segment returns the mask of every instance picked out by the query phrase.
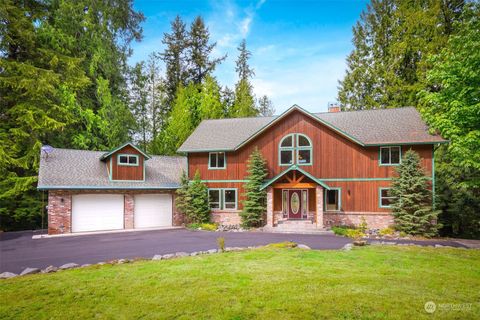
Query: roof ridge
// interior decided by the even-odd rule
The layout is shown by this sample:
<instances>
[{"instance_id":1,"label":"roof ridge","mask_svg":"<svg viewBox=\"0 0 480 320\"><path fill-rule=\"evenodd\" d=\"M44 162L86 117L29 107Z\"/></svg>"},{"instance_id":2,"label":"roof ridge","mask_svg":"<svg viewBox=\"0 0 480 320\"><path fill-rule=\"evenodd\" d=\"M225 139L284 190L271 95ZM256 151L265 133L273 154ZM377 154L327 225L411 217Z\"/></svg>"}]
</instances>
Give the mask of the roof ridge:
<instances>
[{"instance_id":1,"label":"roof ridge","mask_svg":"<svg viewBox=\"0 0 480 320\"><path fill-rule=\"evenodd\" d=\"M411 109L412 108L416 110L418 110L413 106L402 106L404 107L386 108L369 109L355 110L349 110L337 112L330 112L326 111L322 112L316 112L312 114L343 114L347 113L364 112L386 111L389 110L409 109Z\"/></svg>"}]
</instances>

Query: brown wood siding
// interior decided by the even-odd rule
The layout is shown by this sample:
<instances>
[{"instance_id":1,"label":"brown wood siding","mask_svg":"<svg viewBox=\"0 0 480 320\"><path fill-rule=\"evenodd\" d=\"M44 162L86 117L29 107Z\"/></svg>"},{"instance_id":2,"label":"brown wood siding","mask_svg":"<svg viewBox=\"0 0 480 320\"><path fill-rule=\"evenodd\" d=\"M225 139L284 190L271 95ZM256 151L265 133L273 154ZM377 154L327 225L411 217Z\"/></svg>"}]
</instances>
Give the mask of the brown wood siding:
<instances>
[{"instance_id":1,"label":"brown wood siding","mask_svg":"<svg viewBox=\"0 0 480 320\"><path fill-rule=\"evenodd\" d=\"M292 133L301 133L307 135L313 142L313 165L300 167L318 179L391 178L394 174L395 166L379 166L379 147L363 147L347 139L329 128L299 112L295 111L253 140L235 152L226 152L227 169L223 170L208 170L208 153L189 153L189 175L191 179L198 169L203 180L245 180L247 175L247 161L254 148L258 147L266 160L270 179L283 171L288 167L279 166L279 159L278 144L285 135ZM386 209L378 208L378 192L377 187L382 183L388 185L390 181L368 181L364 182L349 182L351 197L355 197L355 201L350 198L342 199L342 206L346 206L346 211L386 211ZM427 175L431 176L432 145L413 145L409 146L401 146L402 156L409 148L418 152ZM333 187L340 182L327 181L328 185ZM346 196L346 192L342 190L342 198ZM364 201L364 196L369 198Z\"/></svg>"},{"instance_id":2,"label":"brown wood siding","mask_svg":"<svg viewBox=\"0 0 480 320\"><path fill-rule=\"evenodd\" d=\"M143 168L144 162L144 156L131 146L127 145L115 153L110 157L109 161L111 161L112 175L112 180L143 180L144 178L143 176L144 172ZM139 166L122 166L117 164L117 156L120 154L129 154L138 155L139 161Z\"/></svg>"}]
</instances>

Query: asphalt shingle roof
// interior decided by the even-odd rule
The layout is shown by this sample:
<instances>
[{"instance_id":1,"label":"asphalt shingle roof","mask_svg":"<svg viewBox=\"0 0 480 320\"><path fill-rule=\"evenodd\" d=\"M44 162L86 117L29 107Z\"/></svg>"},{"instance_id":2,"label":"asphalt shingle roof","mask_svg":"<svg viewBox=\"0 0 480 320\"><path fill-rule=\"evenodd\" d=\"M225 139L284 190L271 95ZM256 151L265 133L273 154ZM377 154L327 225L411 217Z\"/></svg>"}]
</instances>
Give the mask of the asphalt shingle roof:
<instances>
[{"instance_id":1,"label":"asphalt shingle roof","mask_svg":"<svg viewBox=\"0 0 480 320\"><path fill-rule=\"evenodd\" d=\"M92 187L94 189L159 189L178 188L180 184L180 177L182 170L186 170L187 166L187 162L186 157L154 156L145 162L145 182L117 182L109 180L107 169L107 164L100 159L105 152L55 148L48 156L41 154L38 185L38 189L52 189L73 188L83 189Z\"/></svg>"},{"instance_id":2,"label":"asphalt shingle roof","mask_svg":"<svg viewBox=\"0 0 480 320\"><path fill-rule=\"evenodd\" d=\"M422 143L431 143L446 142L441 136L429 134L427 126L416 109L412 107L403 108L324 113L311 114L328 125L341 131L361 144L366 145L393 144ZM272 117L235 118L229 119L204 120L187 139L177 152L194 152L218 150L234 150L256 133L260 131L280 115Z\"/></svg>"}]
</instances>

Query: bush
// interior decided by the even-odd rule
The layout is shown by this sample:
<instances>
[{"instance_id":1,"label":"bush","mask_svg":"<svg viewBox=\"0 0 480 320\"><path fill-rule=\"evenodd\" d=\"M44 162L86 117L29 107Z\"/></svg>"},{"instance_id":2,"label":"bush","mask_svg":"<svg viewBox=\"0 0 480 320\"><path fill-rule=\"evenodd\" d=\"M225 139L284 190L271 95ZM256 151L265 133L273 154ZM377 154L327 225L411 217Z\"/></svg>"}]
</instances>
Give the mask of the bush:
<instances>
[{"instance_id":1,"label":"bush","mask_svg":"<svg viewBox=\"0 0 480 320\"><path fill-rule=\"evenodd\" d=\"M365 218L362 215L361 220L361 221L358 227L358 228L362 233L366 233L366 232L368 228L368 226Z\"/></svg>"},{"instance_id":2,"label":"bush","mask_svg":"<svg viewBox=\"0 0 480 320\"><path fill-rule=\"evenodd\" d=\"M187 224L186 226L188 229L197 230L215 231L217 230L217 225L212 223L189 223L191 224Z\"/></svg>"},{"instance_id":3,"label":"bush","mask_svg":"<svg viewBox=\"0 0 480 320\"><path fill-rule=\"evenodd\" d=\"M181 178L181 188L177 190L176 205L179 211L186 215L188 221L192 223L204 223L210 221L210 211L208 193L208 188L201 180L199 171L197 169L193 180L189 182L187 175L183 171Z\"/></svg>"},{"instance_id":4,"label":"bush","mask_svg":"<svg viewBox=\"0 0 480 320\"><path fill-rule=\"evenodd\" d=\"M280 248L278 249L287 248L292 248L297 247L297 243L289 241L284 241L286 242L275 243L269 244L265 247L272 248Z\"/></svg>"},{"instance_id":5,"label":"bush","mask_svg":"<svg viewBox=\"0 0 480 320\"><path fill-rule=\"evenodd\" d=\"M223 237L219 237L218 239L217 237L218 250L222 252L226 251L225 250L225 238Z\"/></svg>"},{"instance_id":6,"label":"bush","mask_svg":"<svg viewBox=\"0 0 480 320\"><path fill-rule=\"evenodd\" d=\"M393 228L389 227L382 229L379 231L379 234L382 236L389 235L393 235L395 231L394 230Z\"/></svg>"},{"instance_id":7,"label":"bush","mask_svg":"<svg viewBox=\"0 0 480 320\"><path fill-rule=\"evenodd\" d=\"M342 236L347 236L348 229L349 230L353 229L353 227L349 226L335 226L330 229L337 235Z\"/></svg>"},{"instance_id":8,"label":"bush","mask_svg":"<svg viewBox=\"0 0 480 320\"><path fill-rule=\"evenodd\" d=\"M348 229L346 233L346 236L355 240L359 240L366 236L360 229Z\"/></svg>"}]
</instances>

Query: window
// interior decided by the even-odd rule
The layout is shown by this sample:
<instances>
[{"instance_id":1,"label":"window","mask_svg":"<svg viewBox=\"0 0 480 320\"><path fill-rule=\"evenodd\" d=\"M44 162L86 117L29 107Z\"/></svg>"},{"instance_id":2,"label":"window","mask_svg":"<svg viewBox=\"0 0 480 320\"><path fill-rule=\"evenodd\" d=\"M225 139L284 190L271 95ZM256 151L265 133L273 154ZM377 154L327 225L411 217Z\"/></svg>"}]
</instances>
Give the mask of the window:
<instances>
[{"instance_id":1,"label":"window","mask_svg":"<svg viewBox=\"0 0 480 320\"><path fill-rule=\"evenodd\" d=\"M397 165L400 163L401 159L401 148L398 146L393 146L391 147L381 147L380 150L380 165Z\"/></svg>"},{"instance_id":2,"label":"window","mask_svg":"<svg viewBox=\"0 0 480 320\"><path fill-rule=\"evenodd\" d=\"M326 211L339 211L341 207L341 189L331 189L329 190L325 190L325 207Z\"/></svg>"},{"instance_id":3,"label":"window","mask_svg":"<svg viewBox=\"0 0 480 320\"><path fill-rule=\"evenodd\" d=\"M214 210L224 210L222 209L231 210L237 210L237 189L209 189L209 200L210 208Z\"/></svg>"},{"instance_id":4,"label":"window","mask_svg":"<svg viewBox=\"0 0 480 320\"><path fill-rule=\"evenodd\" d=\"M117 156L117 164L123 166L138 166L139 164L139 159L138 155L121 154Z\"/></svg>"},{"instance_id":5,"label":"window","mask_svg":"<svg viewBox=\"0 0 480 320\"><path fill-rule=\"evenodd\" d=\"M209 169L225 169L226 167L226 160L225 153L223 152L213 152L209 153Z\"/></svg>"},{"instance_id":6,"label":"window","mask_svg":"<svg viewBox=\"0 0 480 320\"><path fill-rule=\"evenodd\" d=\"M291 165L295 163L294 154L296 158L296 163L299 165L312 165L312 144L309 138L302 134L291 134L284 137L281 141L279 145L279 157L281 166L286 166Z\"/></svg>"},{"instance_id":7,"label":"window","mask_svg":"<svg viewBox=\"0 0 480 320\"><path fill-rule=\"evenodd\" d=\"M396 197L391 196L389 192L390 188L380 188L379 191L379 204L381 208L387 208L391 207L391 200L395 199Z\"/></svg>"}]
</instances>

